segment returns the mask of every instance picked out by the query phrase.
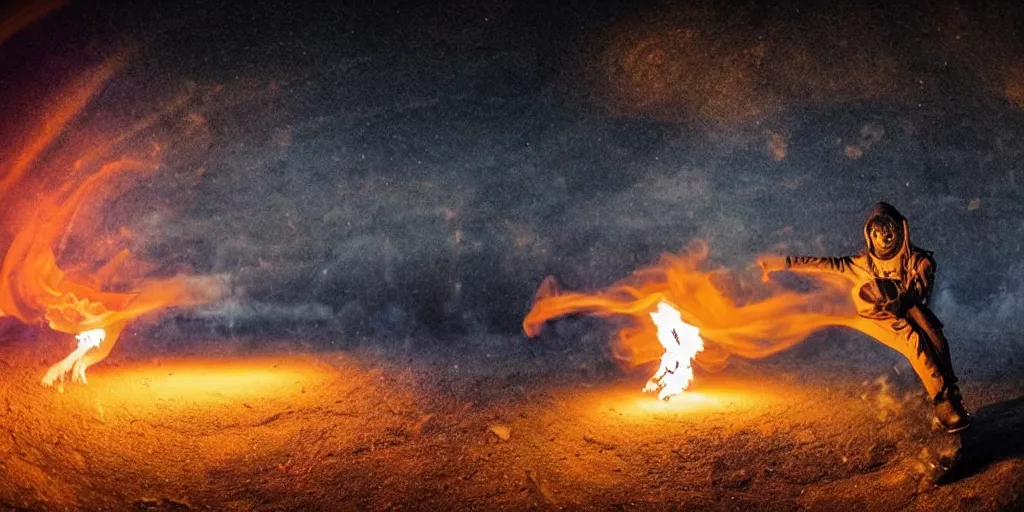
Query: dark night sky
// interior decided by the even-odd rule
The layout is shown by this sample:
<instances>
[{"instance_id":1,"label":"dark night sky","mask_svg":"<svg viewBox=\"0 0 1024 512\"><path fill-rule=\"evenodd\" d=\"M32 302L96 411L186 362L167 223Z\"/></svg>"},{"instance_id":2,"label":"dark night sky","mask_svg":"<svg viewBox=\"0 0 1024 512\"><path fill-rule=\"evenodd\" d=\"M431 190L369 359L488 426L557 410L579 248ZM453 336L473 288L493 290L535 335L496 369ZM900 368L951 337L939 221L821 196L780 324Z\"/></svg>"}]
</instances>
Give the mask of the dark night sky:
<instances>
[{"instance_id":1,"label":"dark night sky","mask_svg":"<svg viewBox=\"0 0 1024 512\"><path fill-rule=\"evenodd\" d=\"M181 97L187 98L167 119L124 141L131 149L164 140L171 148L164 172L114 204L108 222L132 225L143 253L152 260L233 276L236 298L269 323L318 317L336 331L364 336L425 333L441 338L483 333L515 334L540 279L554 273L570 288L600 288L697 237L710 241L714 261L745 273L757 253L771 250L818 254L858 252L863 215L874 201L890 200L910 218L915 243L936 252L940 270L936 304L952 330L1018 331L1024 306L1021 149L1024 145L1024 55L1020 54L1020 8L949 2L895 8L868 1L820 8L815 2L625 2L301 3L194 2L173 7L72 1L0 45L0 90L3 96L1 136L10 141L73 77L117 54L126 62L74 125L80 133L112 134Z\"/></svg>"}]
</instances>

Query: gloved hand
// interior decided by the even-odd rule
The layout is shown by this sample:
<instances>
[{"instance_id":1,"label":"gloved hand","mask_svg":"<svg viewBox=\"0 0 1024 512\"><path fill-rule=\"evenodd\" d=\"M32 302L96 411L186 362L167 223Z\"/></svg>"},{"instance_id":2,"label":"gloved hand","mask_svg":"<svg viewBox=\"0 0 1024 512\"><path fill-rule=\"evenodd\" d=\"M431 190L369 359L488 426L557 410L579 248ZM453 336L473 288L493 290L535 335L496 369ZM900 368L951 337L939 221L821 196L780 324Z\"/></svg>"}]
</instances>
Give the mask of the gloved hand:
<instances>
[{"instance_id":1,"label":"gloved hand","mask_svg":"<svg viewBox=\"0 0 1024 512\"><path fill-rule=\"evenodd\" d=\"M873 305L873 309L877 313L887 312L892 315L898 317L902 317L905 313L908 306L913 303L912 298L900 293L899 287L895 281L884 279L876 279L864 284L859 291L860 298Z\"/></svg>"},{"instance_id":2,"label":"gloved hand","mask_svg":"<svg viewBox=\"0 0 1024 512\"><path fill-rule=\"evenodd\" d=\"M787 258L785 256L772 254L762 254L757 257L756 260L762 271L762 282L768 282L770 273L786 269L786 262Z\"/></svg>"}]
</instances>

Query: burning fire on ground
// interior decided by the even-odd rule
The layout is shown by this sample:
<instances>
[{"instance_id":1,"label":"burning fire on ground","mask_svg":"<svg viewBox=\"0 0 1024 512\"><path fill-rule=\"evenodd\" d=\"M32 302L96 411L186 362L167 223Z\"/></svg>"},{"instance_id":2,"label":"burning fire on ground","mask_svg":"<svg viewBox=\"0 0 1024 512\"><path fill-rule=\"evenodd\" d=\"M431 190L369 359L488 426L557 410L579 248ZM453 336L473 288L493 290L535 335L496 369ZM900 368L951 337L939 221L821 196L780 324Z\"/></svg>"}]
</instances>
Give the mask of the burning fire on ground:
<instances>
[{"instance_id":1,"label":"burning fire on ground","mask_svg":"<svg viewBox=\"0 0 1024 512\"><path fill-rule=\"evenodd\" d=\"M710 371L723 368L731 355L751 359L767 357L794 346L816 330L829 326L850 326L857 316L851 299L852 283L842 276L818 274L804 276L809 282L808 291L797 291L772 283L754 288L745 285L727 270L711 268L707 260L709 247L698 240L680 254L667 254L655 265L641 269L607 289L591 293L562 291L553 277L545 279L523 324L527 336L537 337L546 322L568 315L587 314L613 318L622 323L614 342L615 356L627 364L636 366L660 359L660 366L643 391L658 391L659 399L667 399L685 390L693 378L692 362Z\"/></svg>"},{"instance_id":2,"label":"burning fire on ground","mask_svg":"<svg viewBox=\"0 0 1024 512\"><path fill-rule=\"evenodd\" d=\"M44 324L54 330L76 336L79 347L47 371L41 382L49 386L67 379L84 382L86 369L107 356L126 325L140 316L172 307L198 304L218 298L221 286L216 278L192 276L184 267L170 270L141 260L132 253L130 228L110 225L107 208L139 182L161 170L167 143L156 138L156 126L181 113L183 101L172 101L156 113L118 132L101 134L75 129L77 120L120 67L117 60L104 64L57 94L34 127L23 131L21 139L10 144L11 152L0 155L0 194L4 251L0 275L0 316L9 316L28 324Z\"/></svg>"},{"instance_id":3,"label":"burning fire on ground","mask_svg":"<svg viewBox=\"0 0 1024 512\"><path fill-rule=\"evenodd\" d=\"M692 360L704 347L698 328L684 322L679 311L665 302L661 302L650 316L657 330L657 338L666 351L661 358L659 369L649 380L643 390L647 392L659 391L658 398L666 401L672 396L682 393L689 385L693 378Z\"/></svg>"}]
</instances>

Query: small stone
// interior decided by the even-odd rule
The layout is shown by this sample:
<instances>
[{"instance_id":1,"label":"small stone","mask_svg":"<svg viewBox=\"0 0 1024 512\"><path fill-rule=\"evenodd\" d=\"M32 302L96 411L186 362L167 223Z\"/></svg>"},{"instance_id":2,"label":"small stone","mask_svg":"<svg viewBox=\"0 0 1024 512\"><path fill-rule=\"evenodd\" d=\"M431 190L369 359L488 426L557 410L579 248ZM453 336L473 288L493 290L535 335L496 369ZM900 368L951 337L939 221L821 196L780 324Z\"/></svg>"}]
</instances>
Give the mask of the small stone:
<instances>
[{"instance_id":1,"label":"small stone","mask_svg":"<svg viewBox=\"0 0 1024 512\"><path fill-rule=\"evenodd\" d=\"M508 441L510 438L511 429L507 426L498 424L490 427L489 431L503 441Z\"/></svg>"}]
</instances>

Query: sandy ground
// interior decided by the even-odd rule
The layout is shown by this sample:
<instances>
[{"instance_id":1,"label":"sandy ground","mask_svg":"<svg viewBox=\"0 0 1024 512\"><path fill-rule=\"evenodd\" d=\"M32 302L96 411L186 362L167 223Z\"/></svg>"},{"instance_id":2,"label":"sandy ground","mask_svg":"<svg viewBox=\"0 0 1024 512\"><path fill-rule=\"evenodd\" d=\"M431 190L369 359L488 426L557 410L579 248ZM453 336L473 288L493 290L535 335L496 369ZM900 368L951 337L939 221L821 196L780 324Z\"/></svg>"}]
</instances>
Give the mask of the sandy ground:
<instances>
[{"instance_id":1,"label":"sandy ground","mask_svg":"<svg viewBox=\"0 0 1024 512\"><path fill-rule=\"evenodd\" d=\"M692 392L667 404L641 393L645 372L603 371L595 361L575 360L561 347L530 346L496 355L483 350L442 357L367 350L302 350L300 341L250 345L200 355L180 349L142 358L133 343L89 372L89 383L46 389L37 380L58 353L56 341L23 335L0 342L0 510L495 510L554 509L643 510L998 510L1024 507L1024 395L1020 381L964 381L964 390L977 422L963 437L961 456L945 485L935 485L936 462L955 447L954 437L936 431L916 381L885 367L815 361L738 362L718 374L699 373ZM208 346L225 346L224 340L210 340Z\"/></svg>"}]
</instances>

